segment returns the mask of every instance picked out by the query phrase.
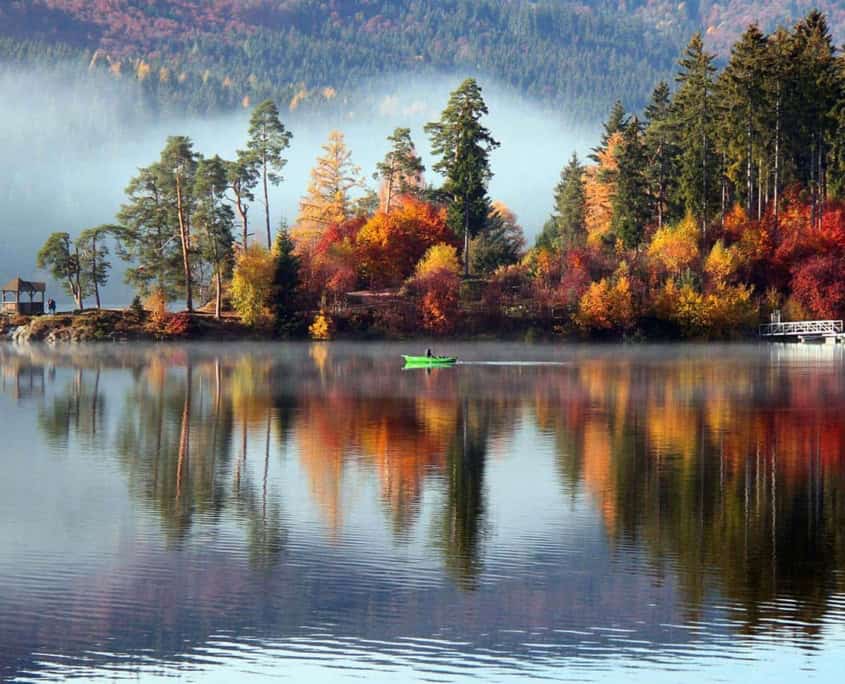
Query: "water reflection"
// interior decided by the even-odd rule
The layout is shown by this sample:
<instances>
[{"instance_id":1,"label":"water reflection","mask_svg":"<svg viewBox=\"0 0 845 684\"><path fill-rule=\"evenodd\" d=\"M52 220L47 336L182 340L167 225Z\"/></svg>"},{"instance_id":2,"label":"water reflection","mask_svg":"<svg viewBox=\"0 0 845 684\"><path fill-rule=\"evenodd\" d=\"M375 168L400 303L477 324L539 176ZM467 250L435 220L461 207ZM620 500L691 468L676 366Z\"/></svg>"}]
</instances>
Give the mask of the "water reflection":
<instances>
[{"instance_id":1,"label":"water reflection","mask_svg":"<svg viewBox=\"0 0 845 684\"><path fill-rule=\"evenodd\" d=\"M305 640L317 624L331 623L330 642L349 637L385 642L364 651L384 654L389 639L455 639L460 653L488 654L493 669L545 663L560 667L592 652L627 663L635 644L658 664L680 644L701 643L702 662L732 636L753 639L779 635L807 647L823 648L827 624L841 622L845 584L845 445L843 357L839 349L726 348L566 349L472 346L458 350L470 362L524 357L557 365L466 365L422 374L397 370L398 347L321 345L240 347L83 347L72 351L0 346L1 400L11 434L25 433L30 414L39 438L32 457L49 475L59 454L78 475L77 485L56 496L79 497L87 478L109 473L128 496L119 542L91 571L84 542L68 560L69 579L37 574L34 567L52 552L50 538L16 557L10 532L0 538L13 551L0 571L0 640L13 646L0 660L0 676L55 672L33 655L48 651L64 661L113 640L125 658L154 650L156 657L178 660L219 632ZM64 591L83 602L105 572L111 590L99 596L109 617L89 625L80 607L49 603ZM34 576L33 597L46 608L37 619L19 605L10 587L22 571ZM41 516L23 505L7 519L37 529ZM74 649L58 638L66 619L81 620ZM172 583L172 591L136 597L139 588L158 580ZM6 468L18 469L8 448L0 456ZM426 663L425 649L409 646L410 652Z\"/></svg>"}]
</instances>

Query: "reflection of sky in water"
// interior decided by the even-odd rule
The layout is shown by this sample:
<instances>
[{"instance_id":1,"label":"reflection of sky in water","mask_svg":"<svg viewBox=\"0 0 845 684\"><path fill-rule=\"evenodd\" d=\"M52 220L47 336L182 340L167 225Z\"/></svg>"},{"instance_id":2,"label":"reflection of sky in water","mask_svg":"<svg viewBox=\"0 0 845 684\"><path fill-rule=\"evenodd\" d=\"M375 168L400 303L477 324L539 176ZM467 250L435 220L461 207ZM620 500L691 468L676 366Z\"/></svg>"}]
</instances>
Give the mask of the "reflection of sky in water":
<instances>
[{"instance_id":1,"label":"reflection of sky in water","mask_svg":"<svg viewBox=\"0 0 845 684\"><path fill-rule=\"evenodd\" d=\"M602 480L590 471L601 455L575 452L579 440L556 442L556 431L580 422L608 424L611 462L667 446L630 439L659 417L656 407L615 424L625 392L643 402L707 403L710 365L733 363L735 382L714 410L693 415L713 422L751 410L759 419L773 400L757 382L779 364L795 365L779 382L825 382L822 402L834 407L843 401L838 352L797 352L784 358L764 349L659 351L655 357L613 348L570 352L539 347L523 350L522 357L562 359L561 368L458 368L450 375L403 375L395 369L398 347L335 347L325 362L306 347L254 348L256 364L237 366L242 349L199 351L191 363L191 435L182 497L199 496L203 455L215 409L213 359L220 356L224 404L232 404L213 473L214 504L196 498L182 539L164 529L170 499L155 496L172 461L132 461L118 439L128 420L164 400L172 404L161 425L178 437L185 389L184 354L126 350L85 353L76 370L61 355L38 349L29 357L1 349L3 440L0 456L0 675L165 678L187 673L194 679L228 681L239 675L328 681L345 675L392 682L398 677L449 680L515 681L527 674L557 679L677 681L679 677L763 680L807 668L808 678L831 679L844 647L841 555L829 556L831 577L819 577L820 595L788 585L809 605L822 600L828 608L807 614L788 591L759 597L759 627L747 630L749 604L719 592L718 568L702 568L703 590L695 605L679 586L675 565L694 548L668 548L655 542L646 512L635 531L625 527L624 511L608 512L608 490L623 470ZM408 450L430 448L448 424L457 461L424 460L411 512L397 525L392 439ZM480 498L456 471L476 432L484 439ZM44 393L16 396L11 383L34 367L45 367ZM414 416L413 385L433 403L431 424L409 423L409 435L397 430ZM508 358L513 348L477 345L458 349L463 358ZM387 452L351 426L356 421L387 429ZM458 508L479 504L477 533L448 530L467 522ZM537 423L548 388L564 389L552 417ZM803 496L785 461L781 496ZM652 494L644 489L616 502L635 508ZM629 363L639 386L625 387L618 363ZM562 464L580 456L587 463L574 480ZM665 430L665 443L676 444L683 415ZM460 545L475 543L477 559L465 566ZM832 498L838 491L838 471L821 480ZM138 391L158 367L163 384ZM249 416L245 457L240 414ZM265 405L271 417L269 453L266 449ZM662 465L683 472L684 455ZM293 403L284 432L276 418ZM796 413L805 409L793 393L786 401ZM718 479L725 463L702 470ZM308 432L327 417L323 435ZM329 455L340 439L343 457ZM680 520L692 528L710 521ZM279 536L267 543L267 525ZM720 427L729 443L734 428ZM429 441L412 441L428 429Z\"/></svg>"}]
</instances>

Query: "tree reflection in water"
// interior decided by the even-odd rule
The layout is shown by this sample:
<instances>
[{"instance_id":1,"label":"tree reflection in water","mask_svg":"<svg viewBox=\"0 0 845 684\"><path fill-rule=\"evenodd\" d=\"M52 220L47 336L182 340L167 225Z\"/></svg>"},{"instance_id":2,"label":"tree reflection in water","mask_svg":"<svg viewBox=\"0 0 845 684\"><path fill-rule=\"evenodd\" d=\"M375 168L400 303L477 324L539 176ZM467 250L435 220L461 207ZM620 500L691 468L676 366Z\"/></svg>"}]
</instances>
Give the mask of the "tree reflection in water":
<instances>
[{"instance_id":1,"label":"tree reflection in water","mask_svg":"<svg viewBox=\"0 0 845 684\"><path fill-rule=\"evenodd\" d=\"M428 373L398 373L394 358L320 345L316 347L255 348L221 354L212 347L97 353L49 361L62 369L55 392L39 408L39 427L50 444L61 445L74 436L114 449L133 496L156 512L170 542L180 544L197 518L232 518L242 524L254 567L272 568L284 554L289 525L279 497L270 497L272 460L296 454L331 540L342 539L350 507L348 465L365 465L378 479L381 500L395 543L402 544L419 520L421 503L428 488L443 492L432 541L448 574L461 589L474 590L483 574L491 503L485 484L490 446L526 426L538 445L546 434L555 445L558 478L567 493L587 492L593 500L615 554L644 549L657 576L676 575L690 619L697 619L715 591L741 609L741 630L775 629L783 617L812 634L818 630L832 593L845 591L845 423L841 419L845 401L841 363L806 364L752 355L665 354L573 352L573 363L558 367L461 367ZM116 400L102 391L101 374L127 369L134 377L111 424L106 411ZM5 351L0 359L7 376L23 354Z\"/></svg>"}]
</instances>

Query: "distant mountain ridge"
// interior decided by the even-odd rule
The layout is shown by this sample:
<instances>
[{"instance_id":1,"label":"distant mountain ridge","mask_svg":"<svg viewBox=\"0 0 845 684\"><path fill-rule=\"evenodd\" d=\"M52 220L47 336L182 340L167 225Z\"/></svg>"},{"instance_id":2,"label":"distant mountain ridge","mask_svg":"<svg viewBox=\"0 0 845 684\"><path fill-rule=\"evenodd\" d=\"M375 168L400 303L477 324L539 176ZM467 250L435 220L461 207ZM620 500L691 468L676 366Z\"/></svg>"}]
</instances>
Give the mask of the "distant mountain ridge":
<instances>
[{"instance_id":1,"label":"distant mountain ridge","mask_svg":"<svg viewBox=\"0 0 845 684\"><path fill-rule=\"evenodd\" d=\"M455 71L492 77L510 88L576 114L602 115L619 92L628 93L630 108L642 105L656 81L671 77L675 59L693 31L703 30L711 47L722 54L749 22L757 20L764 30L791 23L815 6L827 12L837 40L843 39L845 0L738 0L673 2L666 0L223 0L8 0L0 6L0 60L17 64L74 64L80 73L85 69L136 83L139 96L158 108L201 113L231 109L271 95L293 107L323 104L354 91L371 78L407 71L423 74Z\"/></svg>"}]
</instances>

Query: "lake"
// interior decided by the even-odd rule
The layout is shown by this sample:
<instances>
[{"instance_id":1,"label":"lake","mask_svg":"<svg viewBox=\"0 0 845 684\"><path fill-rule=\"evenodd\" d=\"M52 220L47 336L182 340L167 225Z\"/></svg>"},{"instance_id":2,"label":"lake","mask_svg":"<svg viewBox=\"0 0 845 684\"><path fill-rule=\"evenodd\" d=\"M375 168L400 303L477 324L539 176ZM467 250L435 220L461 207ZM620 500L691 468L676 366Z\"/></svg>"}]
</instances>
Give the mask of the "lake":
<instances>
[{"instance_id":1,"label":"lake","mask_svg":"<svg viewBox=\"0 0 845 684\"><path fill-rule=\"evenodd\" d=\"M457 354L463 362L454 368L402 371L399 354L420 352L420 344L302 344L19 347L0 346L0 680L76 679L230 681L247 679L506 682L537 678L571 681L840 681L845 633L845 350L831 346L537 346L442 343L434 351Z\"/></svg>"}]
</instances>

